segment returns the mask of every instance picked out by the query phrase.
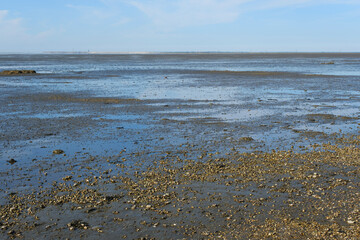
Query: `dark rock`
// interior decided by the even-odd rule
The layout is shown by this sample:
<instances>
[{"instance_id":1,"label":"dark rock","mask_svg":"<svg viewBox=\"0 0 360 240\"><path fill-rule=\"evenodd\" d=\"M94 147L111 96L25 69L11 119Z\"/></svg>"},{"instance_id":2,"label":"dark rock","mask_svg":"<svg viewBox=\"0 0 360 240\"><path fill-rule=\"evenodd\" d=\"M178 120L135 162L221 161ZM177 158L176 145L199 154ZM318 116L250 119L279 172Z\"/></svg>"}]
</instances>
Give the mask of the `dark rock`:
<instances>
[{"instance_id":1,"label":"dark rock","mask_svg":"<svg viewBox=\"0 0 360 240\"><path fill-rule=\"evenodd\" d=\"M73 220L73 221L67 224L67 226L68 226L70 230L81 229L87 229L89 228L89 224L83 221L79 220Z\"/></svg>"},{"instance_id":2,"label":"dark rock","mask_svg":"<svg viewBox=\"0 0 360 240\"><path fill-rule=\"evenodd\" d=\"M65 152L63 150L59 149L55 150L54 149L53 154L62 154Z\"/></svg>"},{"instance_id":3,"label":"dark rock","mask_svg":"<svg viewBox=\"0 0 360 240\"><path fill-rule=\"evenodd\" d=\"M62 180L66 181L70 181L72 178L72 176L65 176L67 177L63 177Z\"/></svg>"},{"instance_id":4,"label":"dark rock","mask_svg":"<svg viewBox=\"0 0 360 240\"><path fill-rule=\"evenodd\" d=\"M255 140L251 137L242 137L238 140L248 142Z\"/></svg>"},{"instance_id":5,"label":"dark rock","mask_svg":"<svg viewBox=\"0 0 360 240\"><path fill-rule=\"evenodd\" d=\"M117 195L113 195L115 196L106 196L104 197L104 201L109 202L113 201L114 200L119 199L123 196Z\"/></svg>"},{"instance_id":6,"label":"dark rock","mask_svg":"<svg viewBox=\"0 0 360 240\"><path fill-rule=\"evenodd\" d=\"M44 136L51 136L56 135L56 133L45 133Z\"/></svg>"},{"instance_id":7,"label":"dark rock","mask_svg":"<svg viewBox=\"0 0 360 240\"><path fill-rule=\"evenodd\" d=\"M86 209L86 213L90 213L96 211L98 209L96 208L91 208L87 210Z\"/></svg>"},{"instance_id":8,"label":"dark rock","mask_svg":"<svg viewBox=\"0 0 360 240\"><path fill-rule=\"evenodd\" d=\"M11 165L16 163L17 161L13 159L11 159L6 162L9 162Z\"/></svg>"},{"instance_id":9,"label":"dark rock","mask_svg":"<svg viewBox=\"0 0 360 240\"><path fill-rule=\"evenodd\" d=\"M2 75L16 75L31 74L36 74L36 71L32 70L5 70L1 72L0 73Z\"/></svg>"}]
</instances>

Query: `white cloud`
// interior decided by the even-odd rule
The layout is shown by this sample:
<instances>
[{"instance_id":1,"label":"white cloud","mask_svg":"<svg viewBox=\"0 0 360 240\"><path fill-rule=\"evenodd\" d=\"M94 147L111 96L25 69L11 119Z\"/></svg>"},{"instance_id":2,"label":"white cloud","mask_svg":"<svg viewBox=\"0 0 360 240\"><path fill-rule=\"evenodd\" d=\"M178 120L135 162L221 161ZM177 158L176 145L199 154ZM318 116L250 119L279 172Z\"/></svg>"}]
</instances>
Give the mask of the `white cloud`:
<instances>
[{"instance_id":1,"label":"white cloud","mask_svg":"<svg viewBox=\"0 0 360 240\"><path fill-rule=\"evenodd\" d=\"M81 17L85 19L88 23L97 24L102 24L106 21L113 26L120 26L125 24L131 21L131 19L125 16L120 12L116 6L115 8L116 0L108 1L101 0L99 1L105 5L100 7L81 5L77 5L67 4L66 7L71 8L76 10L80 13Z\"/></svg>"},{"instance_id":2,"label":"white cloud","mask_svg":"<svg viewBox=\"0 0 360 240\"><path fill-rule=\"evenodd\" d=\"M312 0L290 0L292 1L286 0L272 0L268 1L264 0L260 0L256 5L255 9L268 9L284 7L293 6L297 6L307 4L311 2L315 2ZM319 2L318 0L317 2Z\"/></svg>"},{"instance_id":3,"label":"white cloud","mask_svg":"<svg viewBox=\"0 0 360 240\"><path fill-rule=\"evenodd\" d=\"M7 14L9 12L6 10L0 10L0 23L2 21Z\"/></svg>"},{"instance_id":4,"label":"white cloud","mask_svg":"<svg viewBox=\"0 0 360 240\"><path fill-rule=\"evenodd\" d=\"M9 18L9 11L7 10L0 10L0 30L3 34L4 32L4 37L6 37L16 35L20 33L24 30L21 24L22 20L21 18Z\"/></svg>"},{"instance_id":5,"label":"white cloud","mask_svg":"<svg viewBox=\"0 0 360 240\"><path fill-rule=\"evenodd\" d=\"M149 17L156 25L163 27L170 28L205 25L212 24L234 22L242 13L247 12L286 7L303 7L311 5L326 4L360 4L360 0L173 0L171 1L165 0L103 0L108 2L125 1L134 6Z\"/></svg>"},{"instance_id":6,"label":"white cloud","mask_svg":"<svg viewBox=\"0 0 360 240\"><path fill-rule=\"evenodd\" d=\"M228 23L236 21L242 13L278 8L289 7L302 7L319 4L332 4L336 3L343 4L359 4L360 0L169 0L98 0L99 6L79 5L68 4L67 7L75 9L80 12L82 17L89 23L99 24L102 21L111 21L113 26L118 26L126 24L134 20L125 10L126 5L134 7L144 14L149 17L151 23L166 31L179 28L191 26L200 26L223 23Z\"/></svg>"},{"instance_id":7,"label":"white cloud","mask_svg":"<svg viewBox=\"0 0 360 240\"><path fill-rule=\"evenodd\" d=\"M240 6L245 3L251 0L178 0L174 1L158 0L153 1L130 1L131 4L150 17L155 24L165 26L182 27L190 25L198 25L213 24L231 22L235 20L241 12Z\"/></svg>"},{"instance_id":8,"label":"white cloud","mask_svg":"<svg viewBox=\"0 0 360 240\"><path fill-rule=\"evenodd\" d=\"M107 10L101 9L97 7L90 6L86 6L69 4L68 3L67 7L70 8L80 11L83 15L90 18L103 19L109 18L112 14Z\"/></svg>"},{"instance_id":9,"label":"white cloud","mask_svg":"<svg viewBox=\"0 0 360 240\"><path fill-rule=\"evenodd\" d=\"M290 6L297 7L304 7L313 5L336 4L360 4L360 1L356 0L290 0L251 0L254 4L254 6L253 10L270 9L288 7L292 7Z\"/></svg>"},{"instance_id":10,"label":"white cloud","mask_svg":"<svg viewBox=\"0 0 360 240\"><path fill-rule=\"evenodd\" d=\"M0 31L2 34L0 40L0 52L8 52L11 48L11 51L26 51L30 50L32 45L35 45L47 40L57 32L53 29L36 32L31 32L25 27L24 22L22 18L11 18L9 10L0 10Z\"/></svg>"},{"instance_id":11,"label":"white cloud","mask_svg":"<svg viewBox=\"0 0 360 240\"><path fill-rule=\"evenodd\" d=\"M112 25L115 26L120 26L128 23L132 20L129 18L124 17L122 18L121 18L113 23Z\"/></svg>"}]
</instances>

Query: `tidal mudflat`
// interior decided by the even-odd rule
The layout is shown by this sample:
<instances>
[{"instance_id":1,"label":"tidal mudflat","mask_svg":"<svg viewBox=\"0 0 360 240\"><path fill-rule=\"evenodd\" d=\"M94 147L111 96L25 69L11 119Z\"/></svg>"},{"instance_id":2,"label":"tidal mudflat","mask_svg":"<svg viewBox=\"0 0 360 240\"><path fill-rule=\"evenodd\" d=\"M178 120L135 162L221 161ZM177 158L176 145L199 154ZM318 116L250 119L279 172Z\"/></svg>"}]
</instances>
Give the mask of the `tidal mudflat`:
<instances>
[{"instance_id":1,"label":"tidal mudflat","mask_svg":"<svg viewBox=\"0 0 360 240\"><path fill-rule=\"evenodd\" d=\"M360 203L359 146L360 54L285 54L172 54L116 55L0 55L0 70L25 69L35 70L36 74L16 75L0 75L0 238L49 239L272 239L360 239Z\"/></svg>"}]
</instances>

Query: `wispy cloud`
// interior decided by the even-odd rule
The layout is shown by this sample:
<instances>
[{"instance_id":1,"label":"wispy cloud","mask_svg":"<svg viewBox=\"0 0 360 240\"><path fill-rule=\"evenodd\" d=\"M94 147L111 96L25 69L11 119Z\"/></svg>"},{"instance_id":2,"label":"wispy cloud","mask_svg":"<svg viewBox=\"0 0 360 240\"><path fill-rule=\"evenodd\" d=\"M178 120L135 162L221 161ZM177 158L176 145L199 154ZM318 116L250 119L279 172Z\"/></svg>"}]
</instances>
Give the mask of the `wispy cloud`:
<instances>
[{"instance_id":1,"label":"wispy cloud","mask_svg":"<svg viewBox=\"0 0 360 240\"><path fill-rule=\"evenodd\" d=\"M129 18L125 17L121 17L121 18L115 21L115 23L114 21L112 25L115 26L119 26L124 25L130 22L132 20Z\"/></svg>"},{"instance_id":2,"label":"wispy cloud","mask_svg":"<svg viewBox=\"0 0 360 240\"><path fill-rule=\"evenodd\" d=\"M360 4L360 1L356 0L290 0L292 1L286 0L251 0L254 4L252 10L275 9L274 8L295 7L303 7L315 5L332 4L356 4L356 5Z\"/></svg>"},{"instance_id":3,"label":"wispy cloud","mask_svg":"<svg viewBox=\"0 0 360 240\"><path fill-rule=\"evenodd\" d=\"M251 0L177 0L173 1L159 0L153 1L131 1L130 4L131 4L150 17L154 23L158 25L179 27L210 24L224 23L233 21L238 17L241 12L240 6L245 3Z\"/></svg>"},{"instance_id":4,"label":"wispy cloud","mask_svg":"<svg viewBox=\"0 0 360 240\"><path fill-rule=\"evenodd\" d=\"M242 13L247 12L271 9L289 7L305 7L310 5L327 4L360 4L360 1L356 0L295 0L211 0L174 0L170 1L164 0L129 0L128 3L134 6L149 17L153 23L162 27L178 27L195 26L222 23L227 23L235 21ZM114 2L115 0L106 0ZM126 0L117 0L121 2Z\"/></svg>"},{"instance_id":5,"label":"wispy cloud","mask_svg":"<svg viewBox=\"0 0 360 240\"><path fill-rule=\"evenodd\" d=\"M0 48L1 51L7 51L8 47L14 46L18 46L19 49L23 49L25 47L29 47L33 44L37 44L40 42L45 41L58 32L53 29L48 29L43 31L35 32L31 32L31 30L25 27L24 20L18 17L16 18L10 16L10 11L6 10L0 10L0 30L3 34L1 35L0 42L1 47Z\"/></svg>"},{"instance_id":6,"label":"wispy cloud","mask_svg":"<svg viewBox=\"0 0 360 240\"><path fill-rule=\"evenodd\" d=\"M68 4L66 5L69 9L70 8L77 10L83 14L85 16L91 18L96 18L96 20L101 19L106 19L112 16L112 12L111 14L108 10L99 8L99 7L90 6L78 5Z\"/></svg>"},{"instance_id":7,"label":"wispy cloud","mask_svg":"<svg viewBox=\"0 0 360 240\"><path fill-rule=\"evenodd\" d=\"M10 18L9 15L9 11L7 10L0 10L0 31L5 34L3 36L5 37L15 35L20 33L24 31L24 30L21 24L22 20L21 18Z\"/></svg>"},{"instance_id":8,"label":"wispy cloud","mask_svg":"<svg viewBox=\"0 0 360 240\"><path fill-rule=\"evenodd\" d=\"M267 0L170 0L98 0L98 5L77 5L71 4L65 5L69 8L76 9L88 23L98 24L102 21L111 20L114 26L126 24L132 21L131 16L124 9L125 5L134 7L148 17L152 23L164 30L174 29L191 26L200 26L223 23L229 23L237 20L241 14L249 12L279 8L292 7L305 7L310 5L325 4L359 4L360 0Z\"/></svg>"},{"instance_id":9,"label":"wispy cloud","mask_svg":"<svg viewBox=\"0 0 360 240\"><path fill-rule=\"evenodd\" d=\"M113 4L115 4L115 0L111 1L107 1L101 0L99 1L105 5L103 6L95 6L79 5L67 4L66 7L77 10L81 15L88 23L98 24L103 23L102 21L112 22L113 27L114 26L118 26L123 25L131 21L131 19L127 17L122 15L120 11L119 12L117 8L115 8Z\"/></svg>"}]
</instances>

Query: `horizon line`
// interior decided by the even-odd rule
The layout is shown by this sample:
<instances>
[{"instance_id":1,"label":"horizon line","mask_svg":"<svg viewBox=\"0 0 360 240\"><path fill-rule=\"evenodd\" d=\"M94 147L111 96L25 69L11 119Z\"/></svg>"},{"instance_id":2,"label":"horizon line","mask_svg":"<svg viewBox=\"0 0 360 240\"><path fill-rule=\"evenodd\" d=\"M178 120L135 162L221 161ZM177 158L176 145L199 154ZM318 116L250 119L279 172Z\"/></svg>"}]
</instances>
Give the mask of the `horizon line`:
<instances>
[{"instance_id":1,"label":"horizon line","mask_svg":"<svg viewBox=\"0 0 360 240\"><path fill-rule=\"evenodd\" d=\"M32 52L0 52L0 55L11 54L65 54L94 55L98 54L111 55L121 54L126 55L138 55L165 54L163 55L170 54L297 54L295 53L302 54L314 54L318 53L329 54L356 54L360 53L360 51L39 51L39 52L36 51Z\"/></svg>"}]
</instances>

